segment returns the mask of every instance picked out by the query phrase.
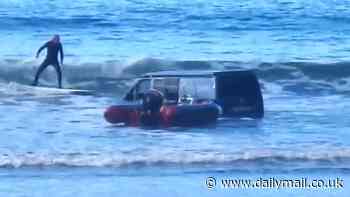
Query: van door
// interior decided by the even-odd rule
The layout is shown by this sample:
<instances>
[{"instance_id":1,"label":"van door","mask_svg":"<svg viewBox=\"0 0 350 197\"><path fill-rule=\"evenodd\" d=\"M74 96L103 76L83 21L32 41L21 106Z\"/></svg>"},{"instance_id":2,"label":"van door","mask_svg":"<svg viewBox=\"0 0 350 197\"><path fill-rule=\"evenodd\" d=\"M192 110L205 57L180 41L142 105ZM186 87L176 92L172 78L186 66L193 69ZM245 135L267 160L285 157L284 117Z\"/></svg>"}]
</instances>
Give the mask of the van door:
<instances>
[{"instance_id":1,"label":"van door","mask_svg":"<svg viewBox=\"0 0 350 197\"><path fill-rule=\"evenodd\" d=\"M231 71L229 72L221 72L215 73L216 79L216 101L223 109L223 114L225 115L237 117L243 117L262 118L264 115L264 111L263 100L259 83L254 73L250 71Z\"/></svg>"}]
</instances>

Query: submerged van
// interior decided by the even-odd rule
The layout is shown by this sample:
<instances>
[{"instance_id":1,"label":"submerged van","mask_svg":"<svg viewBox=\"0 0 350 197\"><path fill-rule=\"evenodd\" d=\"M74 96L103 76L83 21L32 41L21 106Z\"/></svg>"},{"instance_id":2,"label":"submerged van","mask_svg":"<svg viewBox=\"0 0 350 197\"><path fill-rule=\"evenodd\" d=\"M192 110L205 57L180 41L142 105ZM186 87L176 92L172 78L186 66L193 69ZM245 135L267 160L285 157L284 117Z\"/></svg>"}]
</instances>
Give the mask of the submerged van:
<instances>
[{"instance_id":1,"label":"submerged van","mask_svg":"<svg viewBox=\"0 0 350 197\"><path fill-rule=\"evenodd\" d=\"M115 121L111 121L111 117L105 118L110 122L115 123L120 122L119 119L124 121L123 114L120 110L129 109L134 112L140 110L142 115L142 109L146 101L150 100L149 92L153 92L153 99L158 95L160 103L159 106L160 118L165 118L161 111L168 111L161 108L171 108L178 112L175 119L184 121L190 119L196 119L196 121L189 120L189 123L194 122L205 122L209 119L215 119L219 116L241 117L260 118L264 117L264 107L262 95L259 83L255 74L249 70L233 70L228 71L209 71L199 72L165 71L146 74L139 78L137 78L135 83L126 94L123 99L126 103L112 107L115 114ZM206 108L209 116L205 118Z\"/></svg>"}]
</instances>

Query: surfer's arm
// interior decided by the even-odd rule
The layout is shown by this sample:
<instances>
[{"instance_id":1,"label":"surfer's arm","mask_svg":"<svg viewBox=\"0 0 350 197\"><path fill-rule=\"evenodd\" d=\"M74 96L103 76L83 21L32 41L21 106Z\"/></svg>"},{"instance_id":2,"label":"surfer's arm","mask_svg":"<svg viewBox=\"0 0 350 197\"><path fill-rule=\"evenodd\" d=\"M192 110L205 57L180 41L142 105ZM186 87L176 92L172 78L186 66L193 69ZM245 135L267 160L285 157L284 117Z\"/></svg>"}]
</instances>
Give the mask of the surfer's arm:
<instances>
[{"instance_id":1,"label":"surfer's arm","mask_svg":"<svg viewBox=\"0 0 350 197\"><path fill-rule=\"evenodd\" d=\"M44 45L39 48L36 54L36 58L38 58L42 50L47 47L47 43L44 44Z\"/></svg>"},{"instance_id":2,"label":"surfer's arm","mask_svg":"<svg viewBox=\"0 0 350 197\"><path fill-rule=\"evenodd\" d=\"M59 50L60 54L61 64L63 64L64 56L64 54L62 44L59 44Z\"/></svg>"}]
</instances>

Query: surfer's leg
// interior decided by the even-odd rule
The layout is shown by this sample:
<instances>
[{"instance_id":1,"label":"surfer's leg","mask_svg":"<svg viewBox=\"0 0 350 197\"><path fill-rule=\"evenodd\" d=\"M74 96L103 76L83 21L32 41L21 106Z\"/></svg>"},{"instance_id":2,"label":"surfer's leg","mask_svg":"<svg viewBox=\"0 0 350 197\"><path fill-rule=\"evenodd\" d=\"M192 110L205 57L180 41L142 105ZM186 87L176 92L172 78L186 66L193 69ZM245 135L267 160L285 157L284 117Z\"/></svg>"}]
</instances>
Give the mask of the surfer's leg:
<instances>
[{"instance_id":1,"label":"surfer's leg","mask_svg":"<svg viewBox=\"0 0 350 197\"><path fill-rule=\"evenodd\" d=\"M60 67L58 63L57 64L53 64L54 67L56 71L58 80L58 87L61 88L62 88L62 72Z\"/></svg>"},{"instance_id":2,"label":"surfer's leg","mask_svg":"<svg viewBox=\"0 0 350 197\"><path fill-rule=\"evenodd\" d=\"M41 74L46 68L49 64L48 63L47 61L44 61L39 67L37 72L35 76L35 78L32 84L32 85L36 86L38 82L39 78Z\"/></svg>"}]
</instances>

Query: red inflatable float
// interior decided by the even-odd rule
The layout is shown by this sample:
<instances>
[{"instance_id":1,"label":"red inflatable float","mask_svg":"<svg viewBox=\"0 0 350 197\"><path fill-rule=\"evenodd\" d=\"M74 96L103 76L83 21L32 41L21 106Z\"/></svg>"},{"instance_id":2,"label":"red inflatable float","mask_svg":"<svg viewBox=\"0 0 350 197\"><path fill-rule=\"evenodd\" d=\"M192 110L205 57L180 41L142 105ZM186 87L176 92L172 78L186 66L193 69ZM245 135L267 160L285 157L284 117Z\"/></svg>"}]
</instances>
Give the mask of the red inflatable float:
<instances>
[{"instance_id":1,"label":"red inflatable float","mask_svg":"<svg viewBox=\"0 0 350 197\"><path fill-rule=\"evenodd\" d=\"M107 109L104 114L105 119L109 122L113 124L122 123L129 126L189 126L212 123L216 121L218 117L219 113L219 107L214 103L209 103L209 102L197 104L171 105L163 105L163 98L162 94L158 91L154 90L150 90L149 92L145 93L142 104L136 105L118 105L112 106Z\"/></svg>"}]
</instances>

